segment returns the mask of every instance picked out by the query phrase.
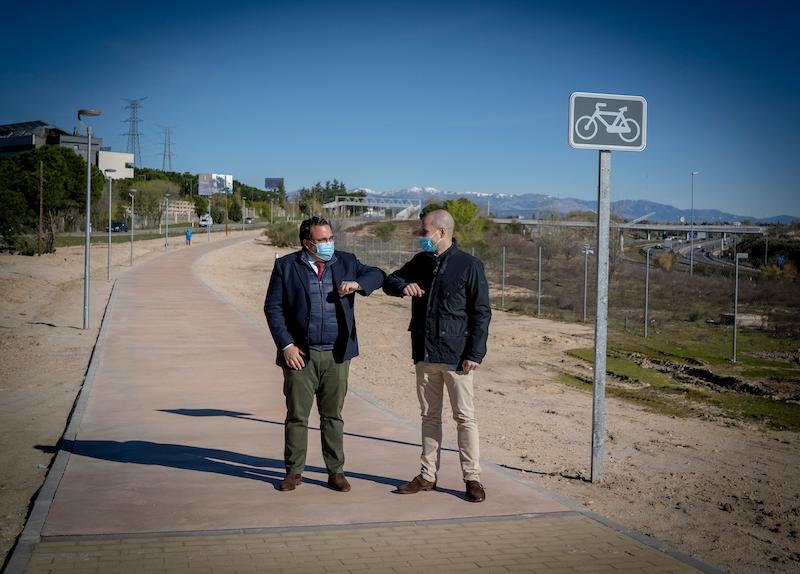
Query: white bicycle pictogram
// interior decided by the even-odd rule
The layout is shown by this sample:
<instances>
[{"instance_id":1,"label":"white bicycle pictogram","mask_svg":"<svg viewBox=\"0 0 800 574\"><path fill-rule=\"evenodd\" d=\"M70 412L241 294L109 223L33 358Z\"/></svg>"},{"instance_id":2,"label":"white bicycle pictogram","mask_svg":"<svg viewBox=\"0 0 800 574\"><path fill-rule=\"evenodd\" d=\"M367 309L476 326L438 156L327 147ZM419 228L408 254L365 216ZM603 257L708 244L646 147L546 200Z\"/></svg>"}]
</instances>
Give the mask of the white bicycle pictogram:
<instances>
[{"instance_id":1,"label":"white bicycle pictogram","mask_svg":"<svg viewBox=\"0 0 800 574\"><path fill-rule=\"evenodd\" d=\"M598 101L595 105L595 111L591 116L587 115L581 116L577 121L575 125L575 132L582 140L591 140L597 134L598 128L598 122L602 123L606 128L606 132L611 134L616 133L625 142L629 143L634 141L640 136L640 126L634 119L626 118L624 114L627 110L627 106L620 108L617 112L605 111L600 110L608 104ZM607 116L614 119L609 123L603 116Z\"/></svg>"}]
</instances>

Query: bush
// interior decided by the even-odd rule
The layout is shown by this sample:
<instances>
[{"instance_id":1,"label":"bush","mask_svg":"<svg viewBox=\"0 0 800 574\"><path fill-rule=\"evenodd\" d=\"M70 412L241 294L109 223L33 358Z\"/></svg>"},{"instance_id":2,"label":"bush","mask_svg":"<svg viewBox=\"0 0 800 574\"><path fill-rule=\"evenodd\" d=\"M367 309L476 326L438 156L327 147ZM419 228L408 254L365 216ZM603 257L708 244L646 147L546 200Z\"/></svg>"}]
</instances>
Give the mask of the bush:
<instances>
[{"instance_id":1,"label":"bush","mask_svg":"<svg viewBox=\"0 0 800 574\"><path fill-rule=\"evenodd\" d=\"M397 226L395 222L391 221L387 221L379 223L375 227L375 234L383 241L389 241L392 237Z\"/></svg>"},{"instance_id":2,"label":"bush","mask_svg":"<svg viewBox=\"0 0 800 574\"><path fill-rule=\"evenodd\" d=\"M279 222L268 226L264 233L268 236L272 245L279 247L286 247L299 246L299 224L288 222Z\"/></svg>"},{"instance_id":3,"label":"bush","mask_svg":"<svg viewBox=\"0 0 800 574\"><path fill-rule=\"evenodd\" d=\"M688 318L690 322L694 322L698 321L701 317L701 313L698 309L694 309L689 312Z\"/></svg>"},{"instance_id":4,"label":"bush","mask_svg":"<svg viewBox=\"0 0 800 574\"><path fill-rule=\"evenodd\" d=\"M665 271L672 271L675 267L678 261L678 257L673 251L661 254L658 258L657 261L660 268Z\"/></svg>"}]
</instances>

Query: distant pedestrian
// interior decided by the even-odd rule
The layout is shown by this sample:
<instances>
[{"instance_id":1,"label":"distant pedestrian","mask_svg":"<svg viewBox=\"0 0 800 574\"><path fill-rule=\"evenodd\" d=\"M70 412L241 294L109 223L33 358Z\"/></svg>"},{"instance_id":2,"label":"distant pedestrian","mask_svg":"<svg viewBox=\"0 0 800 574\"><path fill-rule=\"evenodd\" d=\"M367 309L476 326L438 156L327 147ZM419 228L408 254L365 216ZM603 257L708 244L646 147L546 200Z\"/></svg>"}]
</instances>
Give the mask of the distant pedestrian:
<instances>
[{"instance_id":1,"label":"distant pedestrian","mask_svg":"<svg viewBox=\"0 0 800 574\"><path fill-rule=\"evenodd\" d=\"M473 372L478 369L485 355L491 312L487 281L480 261L457 247L453 234L455 221L446 210L437 210L423 216L419 233L421 252L385 279L383 290L390 296L411 297L411 331L412 358L416 366L416 387L421 409L422 449L420 474L396 490L403 495L436 489L442 439L442 407L445 388L450 399L453 416L457 424L457 440L467 501L482 502L486 495L480 477L478 429L473 402Z\"/></svg>"},{"instance_id":2,"label":"distant pedestrian","mask_svg":"<svg viewBox=\"0 0 800 574\"><path fill-rule=\"evenodd\" d=\"M186 245L189 246L191 245L192 233L192 231L190 227L189 229L187 229L185 233L185 237Z\"/></svg>"}]
</instances>

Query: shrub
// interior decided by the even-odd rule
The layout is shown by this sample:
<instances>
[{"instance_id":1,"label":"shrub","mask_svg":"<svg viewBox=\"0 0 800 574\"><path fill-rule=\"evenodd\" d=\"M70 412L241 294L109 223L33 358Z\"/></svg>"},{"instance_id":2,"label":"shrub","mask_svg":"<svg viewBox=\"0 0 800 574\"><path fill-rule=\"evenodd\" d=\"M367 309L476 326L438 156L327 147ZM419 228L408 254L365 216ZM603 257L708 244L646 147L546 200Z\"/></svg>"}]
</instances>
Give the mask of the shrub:
<instances>
[{"instance_id":1,"label":"shrub","mask_svg":"<svg viewBox=\"0 0 800 574\"><path fill-rule=\"evenodd\" d=\"M269 225L264 233L269 237L271 244L280 247L284 247L299 246L299 228L298 224L289 222L280 222Z\"/></svg>"},{"instance_id":2,"label":"shrub","mask_svg":"<svg viewBox=\"0 0 800 574\"><path fill-rule=\"evenodd\" d=\"M379 223L375 227L375 234L383 241L389 241L392 237L395 231L397 226L395 222L391 221L388 221Z\"/></svg>"},{"instance_id":3,"label":"shrub","mask_svg":"<svg viewBox=\"0 0 800 574\"><path fill-rule=\"evenodd\" d=\"M661 254L658 258L658 263L659 267L665 271L672 271L675 267L677 263L678 259L677 255L672 251L665 253Z\"/></svg>"}]
</instances>

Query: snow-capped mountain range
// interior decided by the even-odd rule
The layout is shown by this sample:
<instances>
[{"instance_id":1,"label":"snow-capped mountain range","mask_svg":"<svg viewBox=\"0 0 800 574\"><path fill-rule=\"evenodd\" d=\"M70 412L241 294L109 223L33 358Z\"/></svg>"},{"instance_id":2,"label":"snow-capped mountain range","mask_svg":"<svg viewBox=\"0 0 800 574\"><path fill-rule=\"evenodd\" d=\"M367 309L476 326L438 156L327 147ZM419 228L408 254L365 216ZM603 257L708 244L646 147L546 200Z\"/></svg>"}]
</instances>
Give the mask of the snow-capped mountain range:
<instances>
[{"instance_id":1,"label":"snow-capped mountain range","mask_svg":"<svg viewBox=\"0 0 800 574\"><path fill-rule=\"evenodd\" d=\"M424 203L429 200L443 201L458 198L466 198L477 204L485 214L487 206L495 217L519 216L524 218L537 217L546 217L552 214L564 215L572 211L595 211L597 202L542 194L492 194L488 193L443 191L434 187L412 186L393 191L378 191L364 187L348 190L352 192L364 192L367 196L406 199L418 199ZM687 222L691 216L691 210L676 208L670 205L644 200L621 200L612 202L612 212L627 220L632 220L653 213L647 219L654 222L679 222L682 216ZM749 221L759 223L793 223L800 222L800 217L788 215L780 215L764 218L729 213L713 209L694 209L694 222L703 223Z\"/></svg>"}]
</instances>

